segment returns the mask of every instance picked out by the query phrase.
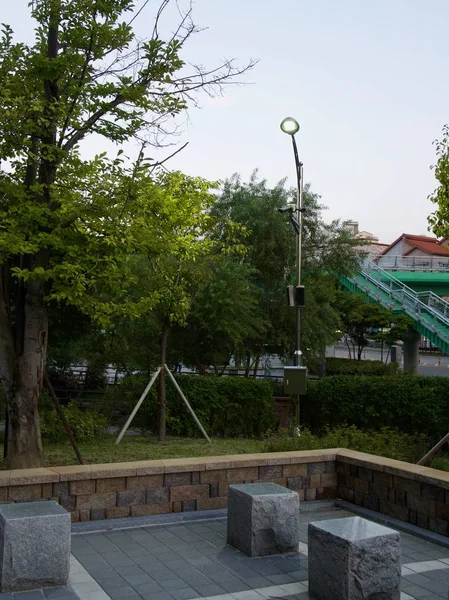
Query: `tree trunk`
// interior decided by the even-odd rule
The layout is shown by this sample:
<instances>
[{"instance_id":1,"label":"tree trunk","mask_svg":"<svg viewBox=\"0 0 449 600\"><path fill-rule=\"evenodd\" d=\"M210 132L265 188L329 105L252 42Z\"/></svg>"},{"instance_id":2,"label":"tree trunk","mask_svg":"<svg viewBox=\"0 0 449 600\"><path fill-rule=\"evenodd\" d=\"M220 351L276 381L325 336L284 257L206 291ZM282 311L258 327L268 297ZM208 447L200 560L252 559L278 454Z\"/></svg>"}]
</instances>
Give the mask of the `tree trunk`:
<instances>
[{"instance_id":1,"label":"tree trunk","mask_svg":"<svg viewBox=\"0 0 449 600\"><path fill-rule=\"evenodd\" d=\"M23 289L23 319L18 319L15 334L16 343L11 385L6 395L7 399L8 429L6 444L7 448L5 459L7 469L15 469L41 467L43 463L42 445L38 409L40 395L42 390L46 356L48 329L47 315L44 300L44 286L42 282L28 282Z\"/></svg>"},{"instance_id":2,"label":"tree trunk","mask_svg":"<svg viewBox=\"0 0 449 600\"><path fill-rule=\"evenodd\" d=\"M162 368L159 376L158 395L159 412L158 419L159 420L158 427L158 437L159 441L165 441L166 433L166 375L164 366L166 362L166 356L167 344L169 329L169 323L164 323L161 334L160 343L160 364Z\"/></svg>"},{"instance_id":3,"label":"tree trunk","mask_svg":"<svg viewBox=\"0 0 449 600\"><path fill-rule=\"evenodd\" d=\"M260 356L261 355L257 354L255 359L253 371L253 379L256 379L257 377L257 373L259 365L260 360Z\"/></svg>"},{"instance_id":4,"label":"tree trunk","mask_svg":"<svg viewBox=\"0 0 449 600\"><path fill-rule=\"evenodd\" d=\"M319 360L319 376L321 377L325 377L326 375L326 345L324 345L321 350Z\"/></svg>"},{"instance_id":5,"label":"tree trunk","mask_svg":"<svg viewBox=\"0 0 449 600\"><path fill-rule=\"evenodd\" d=\"M215 373L219 376L223 376L227 367L228 367L233 354L232 351L228 356L228 358L224 364L223 367L219 373L217 368L216 371L215 369ZM238 371L238 367L237 365L237 369Z\"/></svg>"},{"instance_id":6,"label":"tree trunk","mask_svg":"<svg viewBox=\"0 0 449 600\"><path fill-rule=\"evenodd\" d=\"M251 365L251 357L250 353L247 353L246 356L246 362L244 378L249 378L249 374Z\"/></svg>"},{"instance_id":7,"label":"tree trunk","mask_svg":"<svg viewBox=\"0 0 449 600\"><path fill-rule=\"evenodd\" d=\"M348 336L346 334L345 337L345 341L348 348L349 356L350 359L352 359L351 348Z\"/></svg>"}]
</instances>

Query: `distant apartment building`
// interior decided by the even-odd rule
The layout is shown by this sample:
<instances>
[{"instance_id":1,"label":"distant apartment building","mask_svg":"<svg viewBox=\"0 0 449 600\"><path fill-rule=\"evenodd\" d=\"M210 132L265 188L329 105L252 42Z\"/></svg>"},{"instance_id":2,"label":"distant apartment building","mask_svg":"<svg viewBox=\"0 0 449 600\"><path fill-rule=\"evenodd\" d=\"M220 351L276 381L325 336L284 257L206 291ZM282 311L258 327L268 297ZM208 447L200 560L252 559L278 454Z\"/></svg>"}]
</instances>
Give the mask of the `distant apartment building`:
<instances>
[{"instance_id":1,"label":"distant apartment building","mask_svg":"<svg viewBox=\"0 0 449 600\"><path fill-rule=\"evenodd\" d=\"M387 249L389 245L379 242L379 238L367 231L359 231L359 224L355 221L349 221L345 223L346 229L351 232L354 237L364 242L360 247L361 252L366 253L368 259L373 260Z\"/></svg>"}]
</instances>

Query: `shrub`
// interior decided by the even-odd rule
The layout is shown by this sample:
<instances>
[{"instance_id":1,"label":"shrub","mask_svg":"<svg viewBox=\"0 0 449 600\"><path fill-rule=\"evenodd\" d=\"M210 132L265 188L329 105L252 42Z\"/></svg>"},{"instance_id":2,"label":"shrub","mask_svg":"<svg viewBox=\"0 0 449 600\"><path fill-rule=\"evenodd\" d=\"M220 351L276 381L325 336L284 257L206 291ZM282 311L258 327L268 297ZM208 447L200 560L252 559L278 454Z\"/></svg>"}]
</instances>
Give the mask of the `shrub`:
<instances>
[{"instance_id":1,"label":"shrub","mask_svg":"<svg viewBox=\"0 0 449 600\"><path fill-rule=\"evenodd\" d=\"M397 373L398 367L398 363L393 363L385 364L379 360L363 360L359 361L346 358L340 358L328 357L326 360L326 376L349 375L370 375L374 376L393 375Z\"/></svg>"},{"instance_id":2,"label":"shrub","mask_svg":"<svg viewBox=\"0 0 449 600\"><path fill-rule=\"evenodd\" d=\"M226 437L258 437L274 425L274 404L270 382L235 377L199 376L177 375L176 379L200 421L210 435ZM119 422L131 412L148 382L146 377L133 375L124 378L119 385L110 388L106 393L101 409L104 414ZM172 435L187 436L201 435L191 415L169 379L167 377L167 432ZM132 426L155 432L157 421L156 383L151 390L133 421Z\"/></svg>"},{"instance_id":3,"label":"shrub","mask_svg":"<svg viewBox=\"0 0 449 600\"><path fill-rule=\"evenodd\" d=\"M81 410L74 400L62 408L69 424L77 441L84 441L104 434L107 423L107 418L96 410ZM55 409L46 395L42 394L40 409L40 415L41 431L43 439L52 442L59 442L67 439L67 434L59 416Z\"/></svg>"},{"instance_id":4,"label":"shrub","mask_svg":"<svg viewBox=\"0 0 449 600\"><path fill-rule=\"evenodd\" d=\"M300 436L290 435L286 433L269 438L265 445L265 451L269 452L320 449L318 448L346 448L377 455L410 462L415 462L421 458L429 448L429 440L424 434L414 435L400 432L394 429L384 428L379 431L362 431L353 425L348 427L338 427L332 430L328 429L321 436L313 435L308 428L302 428Z\"/></svg>"},{"instance_id":5,"label":"shrub","mask_svg":"<svg viewBox=\"0 0 449 600\"><path fill-rule=\"evenodd\" d=\"M449 430L449 378L442 377L402 376L397 375L388 377L350 376L327 377L319 381L310 382L307 397L302 399L301 408L302 417L301 422L311 427L312 431L321 432L326 428L334 428L345 425L355 425L358 429L378 431L386 427L406 433L422 433L433 439L443 437Z\"/></svg>"}]
</instances>

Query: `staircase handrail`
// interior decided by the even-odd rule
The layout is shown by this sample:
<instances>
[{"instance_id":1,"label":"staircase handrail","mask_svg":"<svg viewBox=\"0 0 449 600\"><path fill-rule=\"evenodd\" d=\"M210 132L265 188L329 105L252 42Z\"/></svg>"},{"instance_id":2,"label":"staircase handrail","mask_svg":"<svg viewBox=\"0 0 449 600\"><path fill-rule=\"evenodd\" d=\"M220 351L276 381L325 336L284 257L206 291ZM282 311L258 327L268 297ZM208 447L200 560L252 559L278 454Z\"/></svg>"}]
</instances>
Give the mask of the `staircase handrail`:
<instances>
[{"instance_id":1,"label":"staircase handrail","mask_svg":"<svg viewBox=\"0 0 449 600\"><path fill-rule=\"evenodd\" d=\"M418 293L413 290L376 264L368 260L363 260L360 265L360 275L389 297L391 301L391 305L398 304L402 305L406 313L413 318L418 320L434 331L439 333L445 338L449 340L449 336L441 331L437 326L432 324L423 316L423 312L428 314L445 327L449 327L449 303L442 299L432 292L424 292ZM423 296L427 298L428 302L422 300ZM443 310L436 308L437 305L441 306ZM377 277L373 275L373 272L377 273ZM389 285L385 284L385 280L389 282Z\"/></svg>"}]
</instances>

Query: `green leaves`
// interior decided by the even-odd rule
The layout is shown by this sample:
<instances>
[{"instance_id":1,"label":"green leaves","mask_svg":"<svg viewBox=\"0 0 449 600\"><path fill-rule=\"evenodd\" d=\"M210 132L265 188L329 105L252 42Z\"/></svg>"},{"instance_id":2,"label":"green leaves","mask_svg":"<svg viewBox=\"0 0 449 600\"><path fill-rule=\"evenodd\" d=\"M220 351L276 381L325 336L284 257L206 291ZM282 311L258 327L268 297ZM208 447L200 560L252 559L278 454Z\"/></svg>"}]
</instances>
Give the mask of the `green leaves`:
<instances>
[{"instance_id":1,"label":"green leaves","mask_svg":"<svg viewBox=\"0 0 449 600\"><path fill-rule=\"evenodd\" d=\"M296 282L296 256L297 238L294 230L285 214L280 214L278 209L295 200L296 190L286 188L285 181L281 181L273 188L269 188L266 181L259 178L256 170L248 182L243 182L237 174L225 182L212 210L213 215L223 219L228 218L242 226L239 242L248 249L243 261L252 269L251 283L259 289L258 307L265 317L265 327L255 328L254 333L245 340L246 350L256 356L270 351L290 358L293 353L295 318L295 311L286 306L285 295L286 286ZM343 274L353 272L358 264L354 241L342 225L336 221L326 225L322 217L323 208L319 203L319 197L306 185L304 192L304 212L302 254L302 278L306 288L306 307L301 311L303 324L302 345L310 364L321 353L324 346L335 339L335 332L338 328L338 315L333 306L335 298L335 280L329 273ZM259 319L255 312L255 322Z\"/></svg>"},{"instance_id":2,"label":"green leaves","mask_svg":"<svg viewBox=\"0 0 449 600\"><path fill-rule=\"evenodd\" d=\"M187 270L191 281L203 278L201 260L212 253L240 252L236 243L237 229L224 222L222 243L208 235L216 225L209 211L214 199L210 192L215 186L206 180L161 172L150 176L150 165L142 155L133 167L119 154L111 160L103 152L89 161L81 157L78 145L87 135L98 134L118 144L140 136L155 144L160 133L165 134L164 122L185 109L194 89L221 84L234 74L231 67L224 78L219 69L213 69L209 76L200 69L194 70L192 78L180 72L186 66L181 56L185 43L195 29L186 17L175 35L161 36L160 22L165 4L160 7L152 35L146 40L137 39L132 26L134 3L130 0L36 0L32 5L32 15L36 23L35 41L28 45L15 42L12 28L3 24L0 35L0 127L3 134L0 140L0 158L9 168L0 172L0 263L10 260L12 277L24 281L39 280L47 282L47 300L66 301L105 324L116 314L135 316L158 305L168 311L172 322L185 322L190 308L189 292L180 274ZM137 281L135 268L137 256L148 259L154 283L142 294L133 294ZM34 263L23 265L20 257L38 255L42 258L37 269Z\"/></svg>"},{"instance_id":3,"label":"green leaves","mask_svg":"<svg viewBox=\"0 0 449 600\"><path fill-rule=\"evenodd\" d=\"M260 437L266 430L274 427L274 405L271 385L266 381L254 381L238 377L192 376L177 376L178 383L191 404L197 416L210 435L224 437ZM172 384L170 382L167 386L167 429L170 434L186 436L198 436L198 428ZM105 409L110 413L116 406L117 402L125 402L129 411L135 405L147 382L146 378L132 375L125 378L107 392ZM157 420L156 390L154 386L137 416L134 425L154 431Z\"/></svg>"},{"instance_id":4,"label":"green leaves","mask_svg":"<svg viewBox=\"0 0 449 600\"><path fill-rule=\"evenodd\" d=\"M449 389L449 379L445 377L430 377L397 375L380 377L368 376L353 376L327 377L309 386L308 396L303 404L306 421L315 431L327 427L332 428L343 425L354 425L360 429L369 430L373 429L378 431L384 427L391 427L403 432L424 434L435 440L440 439L449 429L448 407Z\"/></svg>"},{"instance_id":5,"label":"green leaves","mask_svg":"<svg viewBox=\"0 0 449 600\"><path fill-rule=\"evenodd\" d=\"M363 348L368 345L369 340L375 340L385 343L389 346L404 338L413 322L406 315L395 314L390 310L385 309L376 304L368 304L358 295L340 290L337 299L340 315L340 323L341 333L345 334L350 351L352 345L353 357L361 359Z\"/></svg>"},{"instance_id":6,"label":"green leaves","mask_svg":"<svg viewBox=\"0 0 449 600\"><path fill-rule=\"evenodd\" d=\"M435 212L429 216L428 221L435 235L445 237L449 235L449 125L443 126L443 138L434 142L436 147L437 163L433 168L435 172L435 178L439 184L434 193L429 196L430 200L438 206Z\"/></svg>"}]
</instances>

